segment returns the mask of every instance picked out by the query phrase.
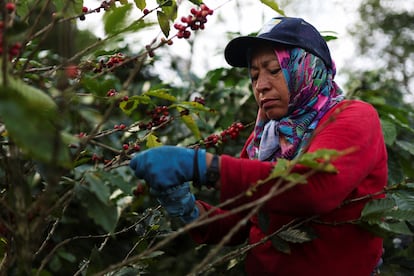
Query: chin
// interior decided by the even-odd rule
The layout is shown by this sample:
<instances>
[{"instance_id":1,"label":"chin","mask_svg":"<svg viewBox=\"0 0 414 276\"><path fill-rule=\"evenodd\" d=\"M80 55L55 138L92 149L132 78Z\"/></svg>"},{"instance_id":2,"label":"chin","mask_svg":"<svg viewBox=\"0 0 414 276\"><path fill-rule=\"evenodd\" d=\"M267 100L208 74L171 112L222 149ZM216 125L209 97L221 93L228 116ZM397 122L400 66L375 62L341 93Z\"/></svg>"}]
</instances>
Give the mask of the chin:
<instances>
[{"instance_id":1,"label":"chin","mask_svg":"<svg viewBox=\"0 0 414 276\"><path fill-rule=\"evenodd\" d=\"M266 112L266 117L270 120L277 120L281 119L284 115L283 114L267 113Z\"/></svg>"}]
</instances>

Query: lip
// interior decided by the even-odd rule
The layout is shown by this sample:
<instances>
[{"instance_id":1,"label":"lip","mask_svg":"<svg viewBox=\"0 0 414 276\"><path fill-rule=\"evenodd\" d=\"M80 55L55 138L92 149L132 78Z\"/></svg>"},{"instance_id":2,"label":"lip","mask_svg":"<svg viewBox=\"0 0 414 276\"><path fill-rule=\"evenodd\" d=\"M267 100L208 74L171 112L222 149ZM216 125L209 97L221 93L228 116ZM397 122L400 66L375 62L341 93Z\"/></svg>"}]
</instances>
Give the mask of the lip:
<instances>
[{"instance_id":1,"label":"lip","mask_svg":"<svg viewBox=\"0 0 414 276\"><path fill-rule=\"evenodd\" d=\"M276 104L281 100L276 98L272 98L270 99L264 99L260 101L260 104L262 108L266 108L265 109L275 105Z\"/></svg>"}]
</instances>

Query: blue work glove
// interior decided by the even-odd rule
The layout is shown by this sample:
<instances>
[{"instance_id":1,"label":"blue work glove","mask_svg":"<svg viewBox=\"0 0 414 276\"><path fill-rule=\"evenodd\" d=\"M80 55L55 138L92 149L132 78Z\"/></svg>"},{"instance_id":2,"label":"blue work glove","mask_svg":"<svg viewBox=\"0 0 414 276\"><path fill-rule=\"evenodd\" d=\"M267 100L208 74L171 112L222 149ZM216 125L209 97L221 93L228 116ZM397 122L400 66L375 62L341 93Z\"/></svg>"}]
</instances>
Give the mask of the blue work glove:
<instances>
[{"instance_id":1,"label":"blue work glove","mask_svg":"<svg viewBox=\"0 0 414 276\"><path fill-rule=\"evenodd\" d=\"M194 195L190 191L190 187L188 182L170 188L163 193L158 193L157 198L158 202L162 205L169 215L173 217L178 217L185 223L189 223L193 221L199 217L199 211L195 204L195 199Z\"/></svg>"},{"instance_id":2,"label":"blue work glove","mask_svg":"<svg viewBox=\"0 0 414 276\"><path fill-rule=\"evenodd\" d=\"M197 180L202 186L206 181L206 155L205 150L199 148L198 153L196 150L182 147L172 146L162 146L158 147L152 148L137 154L132 158L129 164L134 171L136 176L141 179L144 179L150 187L154 195L160 192L164 192L168 189L176 186L188 181Z\"/></svg>"},{"instance_id":3,"label":"blue work glove","mask_svg":"<svg viewBox=\"0 0 414 276\"><path fill-rule=\"evenodd\" d=\"M206 165L205 150L195 150L186 148L171 146L162 146L149 149L134 156L130 162L130 166L134 171L137 177L145 180L150 187L150 193L156 197L159 202L166 210L170 216L179 217L187 224L199 217L199 211L195 204L195 196L190 192L190 187L187 181L198 180L200 185L205 184L206 178Z\"/></svg>"}]
</instances>

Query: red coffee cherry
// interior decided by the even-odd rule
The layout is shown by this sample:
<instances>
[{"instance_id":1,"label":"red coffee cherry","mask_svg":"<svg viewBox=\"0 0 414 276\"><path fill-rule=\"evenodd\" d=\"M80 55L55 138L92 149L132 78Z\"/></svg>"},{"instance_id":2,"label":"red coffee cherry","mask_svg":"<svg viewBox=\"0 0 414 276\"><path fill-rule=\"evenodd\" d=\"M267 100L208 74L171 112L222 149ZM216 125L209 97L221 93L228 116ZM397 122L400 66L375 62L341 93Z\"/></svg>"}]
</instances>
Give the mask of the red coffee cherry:
<instances>
[{"instance_id":1,"label":"red coffee cherry","mask_svg":"<svg viewBox=\"0 0 414 276\"><path fill-rule=\"evenodd\" d=\"M6 3L5 7L8 12L10 13L14 11L15 11L16 7L17 6L13 3L11 2L7 2L9 3Z\"/></svg>"}]
</instances>

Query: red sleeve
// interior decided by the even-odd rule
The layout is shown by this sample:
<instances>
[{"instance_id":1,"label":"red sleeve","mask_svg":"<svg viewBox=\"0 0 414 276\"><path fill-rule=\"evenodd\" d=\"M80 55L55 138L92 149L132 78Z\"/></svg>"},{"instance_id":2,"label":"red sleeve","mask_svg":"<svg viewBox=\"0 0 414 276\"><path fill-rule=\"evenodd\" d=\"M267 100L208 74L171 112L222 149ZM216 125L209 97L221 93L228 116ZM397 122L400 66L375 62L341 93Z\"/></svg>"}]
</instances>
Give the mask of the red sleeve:
<instances>
[{"instance_id":1,"label":"red sleeve","mask_svg":"<svg viewBox=\"0 0 414 276\"><path fill-rule=\"evenodd\" d=\"M296 216L303 216L315 214L323 214L331 211L342 203L347 197L365 195L379 190L386 185L386 152L380 122L376 111L371 105L358 101L344 101L324 116L317 129L318 133L311 142L307 151L311 152L321 149L334 149L339 151L355 147L355 151L340 158L333 163L338 170L338 174L328 173L318 173L308 179L308 184L298 185L279 195L265 206L272 212ZM275 163L235 158L224 155L221 158L221 201L234 197L247 190L250 185L261 179L265 179ZM251 197L245 197L237 204L242 204L261 197L267 193L272 183L263 186ZM304 168L297 166L293 171L304 172ZM336 118L328 123L324 124L332 115Z\"/></svg>"}]
</instances>

